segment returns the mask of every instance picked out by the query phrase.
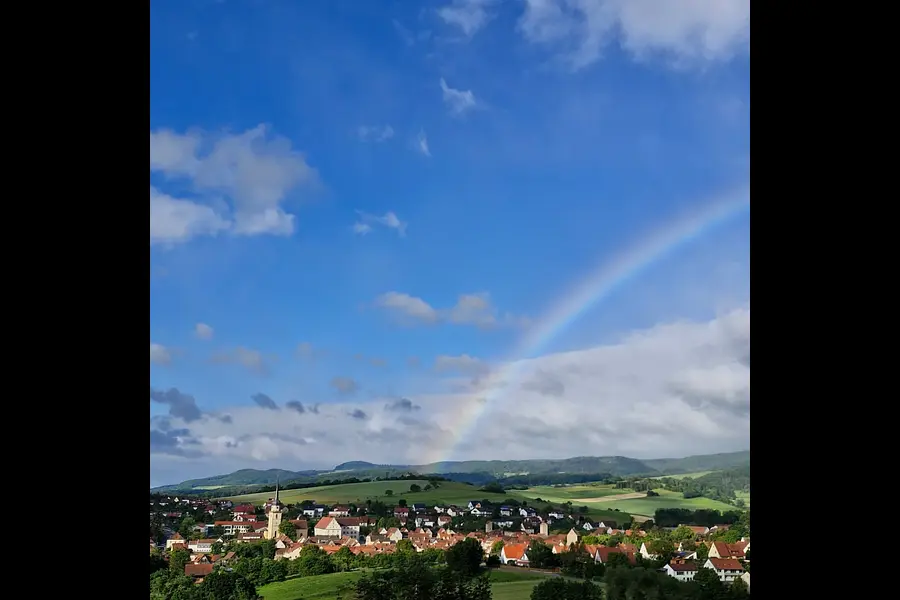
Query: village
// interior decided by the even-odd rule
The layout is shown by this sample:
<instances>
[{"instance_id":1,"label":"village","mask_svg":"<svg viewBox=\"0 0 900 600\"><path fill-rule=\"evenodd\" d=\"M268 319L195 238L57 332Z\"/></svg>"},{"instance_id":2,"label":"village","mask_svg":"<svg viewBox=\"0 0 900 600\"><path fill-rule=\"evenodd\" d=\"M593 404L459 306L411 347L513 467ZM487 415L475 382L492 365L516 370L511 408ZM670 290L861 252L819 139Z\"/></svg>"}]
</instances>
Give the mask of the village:
<instances>
[{"instance_id":1,"label":"village","mask_svg":"<svg viewBox=\"0 0 900 600\"><path fill-rule=\"evenodd\" d=\"M194 524L187 538L170 527L164 541L150 540L151 552L191 552L183 573L199 583L218 566L226 568L236 555L234 546L274 540L276 561L297 559L306 547L316 546L330 556L345 548L354 555L374 556L395 553L405 547L418 552L446 550L462 540L477 539L490 564L531 569L535 567L528 554L533 542L541 541L557 556L577 547L600 565L666 560L659 570L680 582L691 581L701 568L712 569L723 583L729 584L741 578L749 590L749 535L730 543L712 539L729 530L729 525L700 526L689 524L646 531L643 524L621 529L615 520L598 521L557 508L543 512L527 506L491 506L474 499L463 506L414 504L392 506L387 517L369 514L366 506L320 504L310 500L288 508L279 501L277 492L261 508L250 504L234 504L228 500L208 500L167 497L156 502L169 522L176 523L188 510L210 516L229 514L229 518ZM484 525L477 531L463 531L467 528L454 526L467 518ZM574 522L566 533L551 533L551 528L566 520ZM672 537L686 538L672 545ZM289 511L297 516L287 518Z\"/></svg>"}]
</instances>

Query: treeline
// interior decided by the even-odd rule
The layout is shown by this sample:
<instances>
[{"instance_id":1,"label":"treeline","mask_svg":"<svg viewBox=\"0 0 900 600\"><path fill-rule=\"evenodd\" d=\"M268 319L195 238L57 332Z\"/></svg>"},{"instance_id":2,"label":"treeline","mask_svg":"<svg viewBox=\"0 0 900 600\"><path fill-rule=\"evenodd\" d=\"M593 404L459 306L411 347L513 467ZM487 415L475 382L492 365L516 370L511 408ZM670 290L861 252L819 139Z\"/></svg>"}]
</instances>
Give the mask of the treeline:
<instances>
[{"instance_id":1,"label":"treeline","mask_svg":"<svg viewBox=\"0 0 900 600\"><path fill-rule=\"evenodd\" d=\"M666 478L657 480L669 490L682 492L685 498L702 497L729 503L735 503L737 499L735 492L750 492L750 465L743 467L710 473L696 478Z\"/></svg>"},{"instance_id":2,"label":"treeline","mask_svg":"<svg viewBox=\"0 0 900 600\"><path fill-rule=\"evenodd\" d=\"M656 510L654 514L654 524L659 527L677 527L681 525L689 525L709 527L725 524L731 525L739 521L746 514L739 510L722 512L710 509L703 509L693 510L677 508L662 508Z\"/></svg>"}]
</instances>

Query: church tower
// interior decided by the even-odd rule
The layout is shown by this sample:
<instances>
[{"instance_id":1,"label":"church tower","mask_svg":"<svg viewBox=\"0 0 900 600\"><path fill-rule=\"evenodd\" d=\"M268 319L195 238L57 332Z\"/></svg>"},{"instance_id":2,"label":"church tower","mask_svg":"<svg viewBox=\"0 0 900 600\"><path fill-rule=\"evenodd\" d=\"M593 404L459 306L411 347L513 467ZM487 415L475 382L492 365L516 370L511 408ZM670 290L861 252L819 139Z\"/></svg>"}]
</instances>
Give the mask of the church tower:
<instances>
[{"instance_id":1,"label":"church tower","mask_svg":"<svg viewBox=\"0 0 900 600\"><path fill-rule=\"evenodd\" d=\"M276 480L276 486L274 502L269 511L266 535L266 539L275 539L279 533L279 529L281 524L283 515L279 500L278 491L279 491L278 482Z\"/></svg>"}]
</instances>

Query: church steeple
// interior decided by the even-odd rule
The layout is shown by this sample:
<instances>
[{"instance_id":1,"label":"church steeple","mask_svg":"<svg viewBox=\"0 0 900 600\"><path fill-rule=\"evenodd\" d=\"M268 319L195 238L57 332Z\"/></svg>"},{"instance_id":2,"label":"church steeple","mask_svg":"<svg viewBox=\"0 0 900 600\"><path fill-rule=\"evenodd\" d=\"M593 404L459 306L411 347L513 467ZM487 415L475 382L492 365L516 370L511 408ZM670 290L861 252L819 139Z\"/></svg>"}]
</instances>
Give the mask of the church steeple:
<instances>
[{"instance_id":1,"label":"church steeple","mask_svg":"<svg viewBox=\"0 0 900 600\"><path fill-rule=\"evenodd\" d=\"M275 493L274 504L277 506L279 502L279 480L277 477L276 482L276 488Z\"/></svg>"},{"instance_id":2,"label":"church steeple","mask_svg":"<svg viewBox=\"0 0 900 600\"><path fill-rule=\"evenodd\" d=\"M268 539L275 539L278 534L283 515L279 503L279 480L276 478L276 487L274 499L268 513L268 522L265 537Z\"/></svg>"}]
</instances>

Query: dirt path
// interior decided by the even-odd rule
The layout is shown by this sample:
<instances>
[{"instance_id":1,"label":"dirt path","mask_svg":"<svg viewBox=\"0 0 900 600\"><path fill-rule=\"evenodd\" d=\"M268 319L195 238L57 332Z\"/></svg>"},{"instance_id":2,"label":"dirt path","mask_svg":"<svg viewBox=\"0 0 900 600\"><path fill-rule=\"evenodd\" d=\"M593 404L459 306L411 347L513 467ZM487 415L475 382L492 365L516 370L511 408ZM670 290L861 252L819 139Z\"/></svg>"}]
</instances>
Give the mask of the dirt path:
<instances>
[{"instance_id":1,"label":"dirt path","mask_svg":"<svg viewBox=\"0 0 900 600\"><path fill-rule=\"evenodd\" d=\"M630 493L626 493L600 497L575 499L571 501L574 503L580 503L584 502L595 503L613 502L614 501L635 499L639 498L643 498L647 496L647 492L634 492Z\"/></svg>"}]
</instances>

